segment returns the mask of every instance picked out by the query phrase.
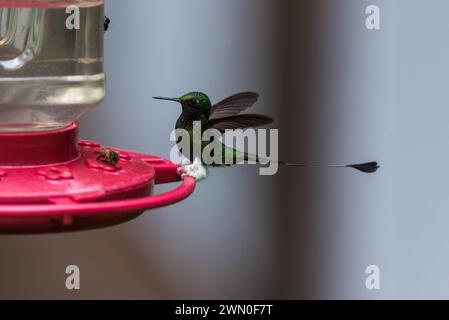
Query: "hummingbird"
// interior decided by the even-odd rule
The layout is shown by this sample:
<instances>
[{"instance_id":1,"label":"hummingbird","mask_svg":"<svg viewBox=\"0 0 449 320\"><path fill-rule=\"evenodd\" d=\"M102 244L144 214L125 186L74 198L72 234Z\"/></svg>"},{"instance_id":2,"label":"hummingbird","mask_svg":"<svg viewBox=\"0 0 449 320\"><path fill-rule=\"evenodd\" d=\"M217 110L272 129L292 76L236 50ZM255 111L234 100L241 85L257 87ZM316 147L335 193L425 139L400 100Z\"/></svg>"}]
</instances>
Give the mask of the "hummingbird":
<instances>
[{"instance_id":1,"label":"hummingbird","mask_svg":"<svg viewBox=\"0 0 449 320\"><path fill-rule=\"evenodd\" d=\"M259 94L252 92L244 92L233 95L213 105L207 94L200 92L190 92L178 98L152 97L155 99L170 101L179 103L182 107L182 111L176 123L175 128L187 130L189 133L191 144L193 139L193 124L196 120L201 123L201 134L208 129L215 129L223 134L228 130L253 128L267 125L272 123L274 119L265 115L255 114L249 114L241 113L253 106L258 100ZM278 161L279 164L288 167L319 168L351 168L366 173L374 173L380 168L377 162L374 161L365 163L345 165L327 165L309 164ZM207 176L207 171L203 166L202 159L194 158L190 153L186 155L180 147L178 139L177 145L180 151L187 159L184 163L180 174L197 176L202 179ZM258 155L254 155L229 147L222 143L221 146L223 158L228 157L232 157L234 164L244 161L254 161L260 164L265 163L267 159L262 159ZM212 167L221 167L228 166L224 161L218 164L206 165ZM202 150L207 145L202 140L200 143Z\"/></svg>"},{"instance_id":2,"label":"hummingbird","mask_svg":"<svg viewBox=\"0 0 449 320\"><path fill-rule=\"evenodd\" d=\"M105 32L108 31L108 30L110 26L111 20L106 16L104 16L104 30Z\"/></svg>"}]
</instances>

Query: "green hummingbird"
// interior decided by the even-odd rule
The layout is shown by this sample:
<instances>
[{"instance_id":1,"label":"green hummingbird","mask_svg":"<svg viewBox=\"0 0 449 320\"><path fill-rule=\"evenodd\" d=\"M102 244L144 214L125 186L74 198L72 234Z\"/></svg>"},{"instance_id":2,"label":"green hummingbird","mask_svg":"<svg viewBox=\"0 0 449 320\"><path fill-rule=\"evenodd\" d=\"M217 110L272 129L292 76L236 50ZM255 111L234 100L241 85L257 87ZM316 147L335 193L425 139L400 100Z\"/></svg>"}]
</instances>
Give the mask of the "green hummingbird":
<instances>
[{"instance_id":1,"label":"green hummingbird","mask_svg":"<svg viewBox=\"0 0 449 320\"><path fill-rule=\"evenodd\" d=\"M253 92L242 92L229 97L213 105L206 94L199 92L191 92L177 98L154 97L154 99L171 101L180 103L182 107L182 112L177 121L175 128L187 130L189 133L192 146L194 122L197 121L201 123L201 137L203 132L209 129L215 129L223 133L227 130L244 129L263 126L271 123L275 120L265 115L253 114L242 114L242 112L250 108L258 101L259 95ZM344 168L352 168L365 173L375 173L379 168L378 162L374 162L346 165L321 165L294 163L278 161L279 164L289 167L298 167L317 168L321 167ZM266 163L266 159L262 159L257 156L231 148L222 143L221 145L222 157L232 157L234 164L244 161L254 161L258 163ZM182 150L178 144L181 153L188 158L192 164L195 160L191 152L187 154ZM218 164L214 163L208 166L215 167L220 167L227 166L224 160ZM200 141L202 151L206 147L207 143Z\"/></svg>"}]
</instances>

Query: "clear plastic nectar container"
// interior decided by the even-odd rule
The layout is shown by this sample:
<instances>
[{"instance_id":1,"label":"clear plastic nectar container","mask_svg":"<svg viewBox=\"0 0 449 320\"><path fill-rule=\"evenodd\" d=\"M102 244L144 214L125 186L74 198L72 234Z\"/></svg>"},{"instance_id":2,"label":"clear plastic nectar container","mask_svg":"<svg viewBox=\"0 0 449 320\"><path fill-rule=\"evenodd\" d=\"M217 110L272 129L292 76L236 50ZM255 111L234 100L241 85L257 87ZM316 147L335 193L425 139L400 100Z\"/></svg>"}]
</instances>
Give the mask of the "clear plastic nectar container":
<instances>
[{"instance_id":1,"label":"clear plastic nectar container","mask_svg":"<svg viewBox=\"0 0 449 320\"><path fill-rule=\"evenodd\" d=\"M105 96L105 77L103 71L103 29L104 13L103 0L68 0L64 1L50 0L0 0L0 131L28 131L57 129L68 125L101 102ZM76 27L75 19L79 19L79 28Z\"/></svg>"}]
</instances>

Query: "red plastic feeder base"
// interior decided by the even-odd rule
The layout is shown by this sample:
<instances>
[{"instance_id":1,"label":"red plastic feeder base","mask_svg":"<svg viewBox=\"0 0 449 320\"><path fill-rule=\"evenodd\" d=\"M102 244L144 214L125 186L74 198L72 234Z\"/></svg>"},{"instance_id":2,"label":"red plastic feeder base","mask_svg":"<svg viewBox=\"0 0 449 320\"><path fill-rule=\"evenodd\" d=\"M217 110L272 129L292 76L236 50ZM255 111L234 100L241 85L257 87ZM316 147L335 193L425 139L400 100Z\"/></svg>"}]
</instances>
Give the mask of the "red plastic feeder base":
<instances>
[{"instance_id":1,"label":"red plastic feeder base","mask_svg":"<svg viewBox=\"0 0 449 320\"><path fill-rule=\"evenodd\" d=\"M185 178L175 190L158 195L153 195L154 185L182 181L177 172L179 166L160 157L111 148L121 156L117 166L107 164L97 160L99 154L104 148L100 144L87 141L78 141L78 125L75 123L61 130L46 132L14 133L0 133L0 233L43 233L77 231L111 226L131 220L147 210L172 204L185 199L194 191L195 183L193 178Z\"/></svg>"}]
</instances>

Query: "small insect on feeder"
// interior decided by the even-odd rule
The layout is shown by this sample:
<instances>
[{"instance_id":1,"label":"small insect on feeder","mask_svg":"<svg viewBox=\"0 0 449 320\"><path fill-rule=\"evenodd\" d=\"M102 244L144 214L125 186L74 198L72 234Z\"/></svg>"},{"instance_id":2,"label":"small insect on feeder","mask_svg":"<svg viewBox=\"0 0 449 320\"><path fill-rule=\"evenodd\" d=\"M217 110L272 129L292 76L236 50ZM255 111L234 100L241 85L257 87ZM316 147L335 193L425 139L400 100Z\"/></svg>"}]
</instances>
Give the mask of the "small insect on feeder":
<instances>
[{"instance_id":1,"label":"small insect on feeder","mask_svg":"<svg viewBox=\"0 0 449 320\"><path fill-rule=\"evenodd\" d=\"M102 0L0 0L0 233L42 233L84 230L109 226L125 222L136 217L147 210L176 203L188 197L194 191L195 183L193 178L187 177L172 191L153 196L154 185L181 181L177 165L160 157L112 148L107 148L97 143L88 141L78 141L78 118L101 102L105 95L105 77L103 71L103 47L104 17Z\"/></svg>"}]
</instances>

